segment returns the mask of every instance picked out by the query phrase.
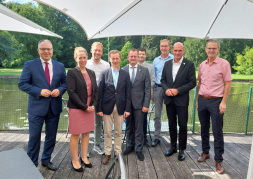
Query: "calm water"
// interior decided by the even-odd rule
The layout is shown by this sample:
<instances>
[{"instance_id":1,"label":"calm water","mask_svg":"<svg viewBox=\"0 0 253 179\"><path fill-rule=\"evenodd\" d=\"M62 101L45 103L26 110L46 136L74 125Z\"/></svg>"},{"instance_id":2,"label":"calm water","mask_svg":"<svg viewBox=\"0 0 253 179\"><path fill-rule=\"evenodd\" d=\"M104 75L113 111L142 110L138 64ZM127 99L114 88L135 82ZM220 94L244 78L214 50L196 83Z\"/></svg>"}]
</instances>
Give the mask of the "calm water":
<instances>
[{"instance_id":1,"label":"calm water","mask_svg":"<svg viewBox=\"0 0 253 179\"><path fill-rule=\"evenodd\" d=\"M28 124L27 105L28 95L18 89L18 79L0 79L0 130L28 129ZM235 94L240 93L241 96L237 97L239 95L232 95L231 99L233 100L235 104L230 104L231 116L235 116L238 115L238 112L240 113L240 108L235 107L236 103L240 104L240 100L244 101L242 108L244 110L239 117L236 117L235 121L238 121L238 118L244 118L245 109L247 106L248 95L249 87L253 87L253 83L245 83L233 82L232 85L231 93ZM60 130L66 130L67 126L67 119L68 121L66 109L63 109L63 113L61 115L59 127ZM193 96L194 92L192 89L190 96L191 101L189 107L189 121L193 120L192 119L193 103ZM166 113L164 108L163 116L162 120L167 124L167 118ZM66 92L62 98L69 99ZM228 123L234 123L229 118L230 122ZM151 128L153 125L151 123ZM235 111L238 109L239 111Z\"/></svg>"}]
</instances>

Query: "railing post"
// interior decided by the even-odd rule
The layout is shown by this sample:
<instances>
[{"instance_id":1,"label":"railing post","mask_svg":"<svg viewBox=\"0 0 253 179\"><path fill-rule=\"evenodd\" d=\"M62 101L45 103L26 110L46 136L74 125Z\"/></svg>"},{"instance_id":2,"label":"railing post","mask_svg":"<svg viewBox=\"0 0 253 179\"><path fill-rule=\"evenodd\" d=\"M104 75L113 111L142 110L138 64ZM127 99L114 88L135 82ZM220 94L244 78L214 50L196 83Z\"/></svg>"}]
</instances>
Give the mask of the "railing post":
<instances>
[{"instance_id":1,"label":"railing post","mask_svg":"<svg viewBox=\"0 0 253 179\"><path fill-rule=\"evenodd\" d=\"M252 87L250 87L249 92L248 104L247 111L246 121L245 130L245 134L247 135L248 124L250 109L251 96L252 92Z\"/></svg>"},{"instance_id":2,"label":"railing post","mask_svg":"<svg viewBox=\"0 0 253 179\"><path fill-rule=\"evenodd\" d=\"M192 131L194 134L195 130L195 125L196 111L196 104L197 90L197 85L194 89L194 95L193 110L193 124Z\"/></svg>"}]
</instances>

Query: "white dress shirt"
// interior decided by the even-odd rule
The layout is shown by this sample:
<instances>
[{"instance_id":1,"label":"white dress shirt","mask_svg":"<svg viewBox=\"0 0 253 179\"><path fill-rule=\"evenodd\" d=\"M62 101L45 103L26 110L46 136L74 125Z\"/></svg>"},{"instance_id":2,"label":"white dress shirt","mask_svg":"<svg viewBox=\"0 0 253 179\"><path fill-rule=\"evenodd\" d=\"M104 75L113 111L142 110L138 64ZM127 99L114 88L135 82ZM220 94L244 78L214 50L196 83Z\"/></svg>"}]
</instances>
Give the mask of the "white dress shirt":
<instances>
[{"instance_id":1,"label":"white dress shirt","mask_svg":"<svg viewBox=\"0 0 253 179\"><path fill-rule=\"evenodd\" d=\"M174 82L179 69L182 63L183 59L183 57L182 57L179 62L175 63L173 58L172 64L172 68L173 82Z\"/></svg>"},{"instance_id":2,"label":"white dress shirt","mask_svg":"<svg viewBox=\"0 0 253 179\"><path fill-rule=\"evenodd\" d=\"M133 70L131 65L129 63L129 69L130 81L132 78L132 70ZM137 64L133 67L135 67L134 70L135 77L136 77L137 69L138 64ZM135 78L134 77L134 79L135 79Z\"/></svg>"}]
</instances>

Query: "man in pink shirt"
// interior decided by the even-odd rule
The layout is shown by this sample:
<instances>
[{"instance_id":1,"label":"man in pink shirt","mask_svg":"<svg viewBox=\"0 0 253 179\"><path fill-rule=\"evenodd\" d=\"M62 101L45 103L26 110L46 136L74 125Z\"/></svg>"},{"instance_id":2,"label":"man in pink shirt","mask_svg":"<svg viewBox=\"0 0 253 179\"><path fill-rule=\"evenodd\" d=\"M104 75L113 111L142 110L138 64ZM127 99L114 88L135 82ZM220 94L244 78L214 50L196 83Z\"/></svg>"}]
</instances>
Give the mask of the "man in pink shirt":
<instances>
[{"instance_id":1,"label":"man in pink shirt","mask_svg":"<svg viewBox=\"0 0 253 179\"><path fill-rule=\"evenodd\" d=\"M232 77L231 76L231 68L229 62L217 56L220 49L219 41L213 40L209 40L206 45L205 50L208 56L208 58L200 64L199 69L198 79L199 81L197 89L198 91L196 106L198 109L198 113L201 126L202 149L203 153L201 155L198 159L198 162L203 162L210 157L209 151L210 149L209 140L210 118L211 116L212 122L214 141L214 151L215 155L214 158L216 162L216 171L220 174L224 172L224 168L222 164L223 159L222 155L224 152L223 124L223 116L226 109L226 103L228 96L230 92Z\"/></svg>"}]
</instances>

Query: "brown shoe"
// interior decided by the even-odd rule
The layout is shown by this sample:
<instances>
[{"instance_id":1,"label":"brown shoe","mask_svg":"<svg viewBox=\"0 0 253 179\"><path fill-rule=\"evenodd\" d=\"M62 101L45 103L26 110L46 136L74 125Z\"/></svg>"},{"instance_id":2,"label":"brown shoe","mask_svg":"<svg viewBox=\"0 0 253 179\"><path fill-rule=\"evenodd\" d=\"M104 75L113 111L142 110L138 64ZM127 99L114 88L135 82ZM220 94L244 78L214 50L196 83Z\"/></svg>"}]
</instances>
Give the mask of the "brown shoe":
<instances>
[{"instance_id":1,"label":"brown shoe","mask_svg":"<svg viewBox=\"0 0 253 179\"><path fill-rule=\"evenodd\" d=\"M204 162L205 160L210 158L210 154L208 154L202 153L200 157L199 157L197 161L200 162Z\"/></svg>"},{"instance_id":2,"label":"brown shoe","mask_svg":"<svg viewBox=\"0 0 253 179\"><path fill-rule=\"evenodd\" d=\"M105 155L105 156L102 162L104 165L108 164L109 161L111 157L111 155Z\"/></svg>"},{"instance_id":3,"label":"brown shoe","mask_svg":"<svg viewBox=\"0 0 253 179\"><path fill-rule=\"evenodd\" d=\"M224 172L224 168L222 162L216 162L216 169L217 173L222 174Z\"/></svg>"}]
</instances>

